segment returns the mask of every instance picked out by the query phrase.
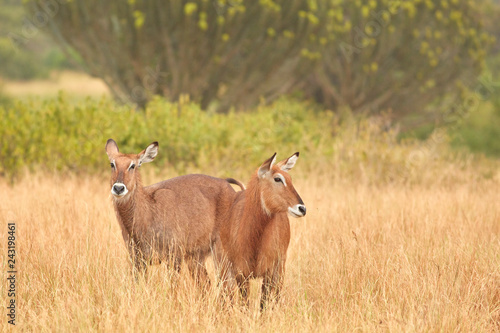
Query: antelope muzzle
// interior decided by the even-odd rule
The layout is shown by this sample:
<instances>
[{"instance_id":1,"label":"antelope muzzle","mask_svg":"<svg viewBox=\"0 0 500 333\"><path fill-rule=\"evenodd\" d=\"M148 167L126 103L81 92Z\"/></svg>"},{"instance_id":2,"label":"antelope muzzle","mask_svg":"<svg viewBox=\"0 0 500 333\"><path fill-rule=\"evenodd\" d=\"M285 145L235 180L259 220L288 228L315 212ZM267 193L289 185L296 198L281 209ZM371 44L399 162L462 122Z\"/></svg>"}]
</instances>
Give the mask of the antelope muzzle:
<instances>
[{"instance_id":1,"label":"antelope muzzle","mask_svg":"<svg viewBox=\"0 0 500 333\"><path fill-rule=\"evenodd\" d=\"M117 197L121 197L125 196L128 192L128 190L124 183L116 183L112 185L111 194Z\"/></svg>"}]
</instances>

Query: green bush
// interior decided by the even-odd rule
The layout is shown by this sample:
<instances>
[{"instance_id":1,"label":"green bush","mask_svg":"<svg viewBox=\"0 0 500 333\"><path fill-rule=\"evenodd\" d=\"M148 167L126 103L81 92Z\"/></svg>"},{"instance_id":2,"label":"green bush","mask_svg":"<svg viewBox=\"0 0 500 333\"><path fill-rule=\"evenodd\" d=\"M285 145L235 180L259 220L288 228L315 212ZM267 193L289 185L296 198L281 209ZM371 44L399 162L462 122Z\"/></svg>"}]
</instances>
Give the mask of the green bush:
<instances>
[{"instance_id":1,"label":"green bush","mask_svg":"<svg viewBox=\"0 0 500 333\"><path fill-rule=\"evenodd\" d=\"M493 157L500 158L500 108L491 102L482 102L478 108L459 123L451 130L452 142L453 146L460 148L465 146L471 151L475 153L482 153L488 156Z\"/></svg>"},{"instance_id":2,"label":"green bush","mask_svg":"<svg viewBox=\"0 0 500 333\"><path fill-rule=\"evenodd\" d=\"M255 166L279 149L279 154L291 154L296 151L311 152L321 148L331 131L332 115L326 113L320 116L305 116L304 108L310 108L307 104L279 101L271 106L257 108L252 114L240 113L219 114L203 112L198 105L185 101L170 103L155 98L144 112L138 112L105 99L98 101L88 100L75 105L62 96L57 100L19 102L0 110L3 121L0 130L2 145L0 149L0 172L12 177L24 168L69 171L99 171L106 166L103 147L108 138L115 138L123 152L138 152L154 141L159 141L161 151L154 165L162 167L169 166L182 173L189 169L216 165L222 168L220 172L249 163Z\"/></svg>"},{"instance_id":3,"label":"green bush","mask_svg":"<svg viewBox=\"0 0 500 333\"><path fill-rule=\"evenodd\" d=\"M45 78L49 76L50 71L71 68L76 68L74 64L69 62L67 58L51 37L43 33L43 29L48 23L42 15L37 16L27 13L21 2L14 0L0 0L0 45L0 77L17 80L25 80L37 78ZM52 5L56 2L46 1L43 3Z\"/></svg>"},{"instance_id":4,"label":"green bush","mask_svg":"<svg viewBox=\"0 0 500 333\"><path fill-rule=\"evenodd\" d=\"M40 66L38 57L32 53L28 52L25 50L19 49L13 44L9 38L5 38L0 37L0 63L2 64L0 67L0 76L7 78L23 80L48 76L49 72L48 68L44 66Z\"/></svg>"},{"instance_id":5,"label":"green bush","mask_svg":"<svg viewBox=\"0 0 500 333\"><path fill-rule=\"evenodd\" d=\"M142 113L116 104L108 99L82 101L74 104L61 95L55 100L16 102L0 108L2 123L0 127L0 174L13 180L26 170L52 172L101 174L109 169L104 149L107 138L116 139L122 152L138 153L153 141L159 141L160 153L148 170L170 170L171 174L197 171L222 177L233 176L247 178L252 171L274 152L278 152L278 158L285 158L297 151L301 152L302 161L300 172L313 172L332 176L339 180L355 179L370 183L391 182L412 182L426 177L430 181L443 178L442 165L455 165L459 167L470 164L471 158L461 159L449 148L446 138L434 134L424 143L413 140L398 141L398 132L388 127L382 118L359 118L346 111L341 117L310 104L282 98L267 106L260 106L248 112L222 114L205 112L196 104L184 99L177 103L171 103L159 98L154 99Z\"/></svg>"}]
</instances>

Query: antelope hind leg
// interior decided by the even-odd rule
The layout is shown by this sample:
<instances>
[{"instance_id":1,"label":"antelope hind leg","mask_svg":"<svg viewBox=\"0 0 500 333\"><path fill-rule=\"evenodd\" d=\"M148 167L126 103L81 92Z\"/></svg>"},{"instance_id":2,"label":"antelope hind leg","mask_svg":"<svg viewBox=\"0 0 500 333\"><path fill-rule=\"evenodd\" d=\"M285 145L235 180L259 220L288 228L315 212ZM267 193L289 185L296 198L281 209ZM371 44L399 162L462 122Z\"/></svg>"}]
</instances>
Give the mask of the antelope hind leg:
<instances>
[{"instance_id":1,"label":"antelope hind leg","mask_svg":"<svg viewBox=\"0 0 500 333\"><path fill-rule=\"evenodd\" d=\"M192 277L195 281L202 289L206 290L210 287L211 283L205 264L205 260L206 256L200 253L192 257L187 259L188 268L190 272Z\"/></svg>"}]
</instances>

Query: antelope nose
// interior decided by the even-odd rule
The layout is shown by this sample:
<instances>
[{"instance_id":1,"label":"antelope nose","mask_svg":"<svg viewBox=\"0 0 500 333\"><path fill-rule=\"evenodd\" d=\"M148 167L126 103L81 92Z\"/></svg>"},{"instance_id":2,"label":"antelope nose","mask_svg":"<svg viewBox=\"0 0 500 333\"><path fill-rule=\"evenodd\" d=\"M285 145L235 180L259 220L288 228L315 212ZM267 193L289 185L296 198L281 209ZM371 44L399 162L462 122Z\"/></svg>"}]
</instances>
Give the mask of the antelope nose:
<instances>
[{"instance_id":1,"label":"antelope nose","mask_svg":"<svg viewBox=\"0 0 500 333\"><path fill-rule=\"evenodd\" d=\"M124 192L125 188L125 186L120 184L114 184L113 187L113 192L118 195Z\"/></svg>"},{"instance_id":2,"label":"antelope nose","mask_svg":"<svg viewBox=\"0 0 500 333\"><path fill-rule=\"evenodd\" d=\"M299 204L298 209L302 214L304 217L306 214L306 206L302 205L300 205Z\"/></svg>"}]
</instances>

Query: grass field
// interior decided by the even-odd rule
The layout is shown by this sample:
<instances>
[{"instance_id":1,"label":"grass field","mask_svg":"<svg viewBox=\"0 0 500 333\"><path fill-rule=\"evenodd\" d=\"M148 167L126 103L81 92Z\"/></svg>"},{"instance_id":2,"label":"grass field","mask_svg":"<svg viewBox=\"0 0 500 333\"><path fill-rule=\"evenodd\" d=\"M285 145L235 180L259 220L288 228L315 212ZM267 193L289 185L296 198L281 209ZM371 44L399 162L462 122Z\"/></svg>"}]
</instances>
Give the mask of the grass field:
<instances>
[{"instance_id":1,"label":"grass field","mask_svg":"<svg viewBox=\"0 0 500 333\"><path fill-rule=\"evenodd\" d=\"M42 96L45 98L52 97L56 97L62 89L69 96L76 97L82 99L90 96L93 97L110 96L109 90L101 79L91 77L85 73L65 70L67 71L53 71L48 79L41 79L26 81L0 80L0 87L3 88L3 93L16 98L24 98L36 96Z\"/></svg>"},{"instance_id":2,"label":"grass field","mask_svg":"<svg viewBox=\"0 0 500 333\"><path fill-rule=\"evenodd\" d=\"M298 164L293 173L295 186L307 205L308 215L302 219L291 219L292 237L288 253L287 270L282 300L272 309L261 315L258 310L258 286L252 283L250 308L224 307L217 302L218 291L214 288L206 294L197 289L184 270L176 277L164 266L157 266L149 271L149 281L134 282L129 273L128 257L111 203L107 178L83 176L47 176L35 173L11 186L4 181L0 182L0 208L2 212L0 239L6 245L8 221L15 221L17 230L17 328L25 331L42 332L115 331L124 332L187 331L232 332L239 331L320 332L343 331L461 331L500 331L500 212L498 179L405 186L385 185L373 186L353 181L337 182L328 174L304 174ZM145 174L143 183L148 184L173 175ZM2 304L6 304L6 283L1 283ZM8 331L5 315L2 315L1 330ZM2 259L2 271L7 272L6 261ZM247 171L235 174L241 178Z\"/></svg>"}]
</instances>

